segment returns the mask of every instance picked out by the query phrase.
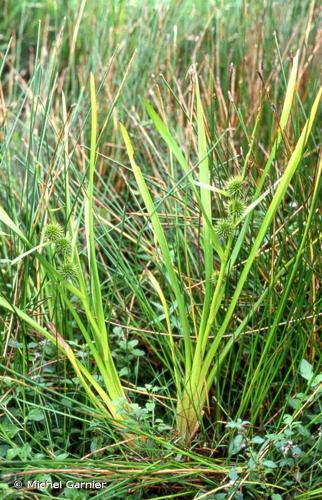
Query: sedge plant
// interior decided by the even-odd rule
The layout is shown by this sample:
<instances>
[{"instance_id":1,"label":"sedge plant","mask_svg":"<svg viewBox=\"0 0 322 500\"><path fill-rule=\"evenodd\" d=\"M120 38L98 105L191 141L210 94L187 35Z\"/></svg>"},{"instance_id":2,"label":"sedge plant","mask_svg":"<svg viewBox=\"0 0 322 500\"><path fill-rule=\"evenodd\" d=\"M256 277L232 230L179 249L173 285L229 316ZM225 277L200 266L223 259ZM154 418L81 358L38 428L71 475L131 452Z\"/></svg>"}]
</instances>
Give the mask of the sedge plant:
<instances>
[{"instance_id":1,"label":"sedge plant","mask_svg":"<svg viewBox=\"0 0 322 500\"><path fill-rule=\"evenodd\" d=\"M303 155L305 146L308 140L322 91L317 95L310 114L282 176L277 183L277 187L264 218L253 241L234 289L227 310L223 309L227 281L243 247L251 215L270 194L264 186L283 139L296 89L298 62L298 54L294 59L276 137L252 198L246 188L246 167L252 152L253 138L239 174L227 179L222 189L212 186L209 162L209 141L198 83L195 78L196 124L198 152L198 165L192 168L170 131L151 105L145 104L150 118L184 173L184 178L188 181L193 198L200 211L202 223L201 237L204 260L204 296L198 318L196 343L193 338L193 326L190 317L189 293L173 262L167 238L158 214L158 207L152 197L140 168L134 158L133 147L126 129L120 126L139 190L147 210L167 278L178 312L182 341L178 341L173 334L171 318L173 307L167 300L167 294L153 273L147 271L147 276L163 307L168 333L167 337L177 401L177 430L184 441L189 442L198 428L209 393L222 362L242 333L250 314L254 314L266 296L264 292L234 332L228 343L224 339L253 263ZM95 246L94 219L94 181L96 157L97 115L94 80L91 76L91 139L88 187L84 206L88 275L84 271L77 248L77 238L72 235L77 232L81 217L73 217L68 192L66 198L66 212L69 218L67 232L53 219L43 232L43 242L33 248L29 240L1 207L0 212L0 221L18 236L28 250L14 260L15 265L33 254L39 262L45 276L50 279L83 336L103 382L99 383L88 368L80 361L64 338L55 327L45 327L24 311L0 296L0 305L17 316L39 334L55 344L71 363L91 402L119 425L123 424L124 416L129 410L126 395L112 357L105 317ZM213 192L223 208L224 216L213 222L214 199ZM54 259L47 259L43 250L54 251ZM79 308L75 306L74 297L81 306L84 314L79 314ZM258 128L260 116L256 120L254 131Z\"/></svg>"},{"instance_id":2,"label":"sedge plant","mask_svg":"<svg viewBox=\"0 0 322 500\"><path fill-rule=\"evenodd\" d=\"M246 187L246 173L248 161L252 153L254 132L249 144L249 150L237 176L227 179L223 188L212 186L209 162L209 141L198 81L195 76L196 125L198 152L198 164L192 167L166 125L150 104L146 103L146 108L150 118L184 173L183 180L187 179L193 199L200 212L202 223L201 236L204 266L204 288L202 304L198 314L196 340L194 338L194 326L192 320L190 292L175 265L170 250L169 243L158 213L159 204L154 201L141 169L134 157L134 149L126 128L121 124L121 130L136 182L148 214L156 245L156 260L160 262L172 295L178 315L182 340L175 338L171 327L170 312L173 305L166 300L166 292L152 272L148 273L151 285L158 295L164 310L168 333L167 339L177 400L177 431L184 443L189 443L198 429L210 391L219 372L222 362L239 338L248 320L255 313L266 297L265 291L241 320L241 324L233 329L229 342L224 337L234 318L235 311L247 282L252 267L267 235L273 220L283 200L303 157L320 101L322 88L317 94L306 122L283 171L275 184L272 196L269 190L264 190L265 182L270 174L289 121L293 99L296 93L299 53L294 57L276 137L253 194L249 193ZM256 232L247 246L247 257L238 268L238 280L227 284L241 251L246 246L246 237L251 219L263 202L269 200L270 194L271 198ZM213 192L216 198L215 202L223 207L224 215L214 222L213 214L214 206ZM255 132L261 119L259 114L254 127ZM230 289L230 296L226 297L226 289ZM274 278L281 276L282 270ZM219 270L214 267L218 263Z\"/></svg>"},{"instance_id":3,"label":"sedge plant","mask_svg":"<svg viewBox=\"0 0 322 500\"><path fill-rule=\"evenodd\" d=\"M319 455L319 386L313 386L310 372L303 381L299 375L303 357L319 369L319 239L318 201L322 162L316 170L318 134L315 126L300 163L259 248L208 372L209 387L193 383L220 331L240 277L269 206L314 101L319 75L318 3L314 0L268 3L264 10L260 2L222 2L182 0L175 2L82 2L4 0L1 12L0 201L0 269L0 343L3 348L0 366L0 489L6 497L51 495L49 491L12 490L10 480L46 477L79 481L81 472L109 483L98 497L235 497L310 498L322 496ZM96 73L98 104L98 133L94 180L95 262L90 263L89 137L90 99L87 90L90 72ZM133 176L117 119L126 126L153 203L150 218ZM148 446L128 450L132 437L124 429L127 406L137 411L136 426ZM300 48L295 93L291 79L283 102L289 76L286 63L297 44ZM188 443L201 423L196 446L182 447L176 438L175 419L178 431ZM188 81L187 67L197 62L201 101L196 81ZM154 213L157 213L169 252L156 237ZM146 105L150 119L140 122L143 95L154 106ZM215 293L217 303L209 337L205 335ZM282 430L292 414L296 431L292 436ZM280 432L288 447L287 456L275 446ZM118 375L106 356L111 348ZM65 490L56 493L63 497L72 492ZM225 273L219 274L226 257ZM94 280L95 264L100 278ZM151 410L144 414L146 400Z\"/></svg>"},{"instance_id":4,"label":"sedge plant","mask_svg":"<svg viewBox=\"0 0 322 500\"><path fill-rule=\"evenodd\" d=\"M26 259L32 256L36 257L48 286L57 291L66 309L70 314L82 335L90 353L92 361L101 379L97 380L94 372L81 361L68 342L50 321L45 326L26 312L8 301L4 296L0 296L0 306L10 311L39 335L50 341L70 362L91 403L100 410L105 418L112 418L115 424L123 428L124 421L128 414L128 400L115 366L109 342L109 334L106 326L104 305L102 299L95 244L94 223L94 178L95 174L97 130L97 111L94 78L91 74L90 85L91 107L91 137L88 186L84 202L85 230L88 254L87 259L88 274L84 269L77 246L77 233L83 212L81 211L78 217L73 216L69 196L67 196L67 210L69 214L68 235L60 224L53 219L45 227L42 233L42 242L34 248L27 237L14 222L4 209L0 206L0 221L18 237L27 249L11 263L18 266Z\"/></svg>"}]
</instances>

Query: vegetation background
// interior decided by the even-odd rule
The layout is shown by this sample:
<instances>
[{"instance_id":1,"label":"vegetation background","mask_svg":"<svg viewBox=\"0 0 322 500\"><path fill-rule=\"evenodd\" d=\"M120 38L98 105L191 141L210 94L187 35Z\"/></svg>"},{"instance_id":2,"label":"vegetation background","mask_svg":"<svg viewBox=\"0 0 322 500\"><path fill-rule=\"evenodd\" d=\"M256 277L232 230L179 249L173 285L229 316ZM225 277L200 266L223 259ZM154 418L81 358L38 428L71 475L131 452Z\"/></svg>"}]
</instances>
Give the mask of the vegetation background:
<instances>
[{"instance_id":1,"label":"vegetation background","mask_svg":"<svg viewBox=\"0 0 322 500\"><path fill-rule=\"evenodd\" d=\"M321 171L318 96L321 79L321 9L315 0L260 1L234 0L68 0L2 0L0 16L0 363L0 498L185 498L240 499L321 498L321 364L319 279L321 274L319 192ZM220 304L204 349L210 349L228 310L246 262L252 266L210 365L214 376L200 409L193 428L186 423L185 440L181 439L176 408L189 358L182 344L186 314L194 353L204 309L211 308L212 284L221 279L218 256L207 257L206 230L216 243L216 224L224 216L227 179L243 173L245 205L256 204L245 224L239 224L231 238L228 266L219 291ZM298 154L291 182L273 213L271 203L277 184L290 164L306 120L316 112L315 122ZM33 488L26 484L28 480L87 480L108 481L104 490ZM126 432L115 425L120 413L114 406L115 394L130 398L121 418ZM267 213L273 215L251 263L250 258L254 242ZM196 196L197 172L200 164L213 191L201 186L201 200ZM156 212L167 242L170 259L166 261L154 219ZM58 224L60 247L48 238L48 225ZM211 196L212 204L206 224L204 209ZM195 187L190 187L186 164L194 176ZM153 207L149 211L145 188L151 193ZM184 313L180 315L180 292L184 298ZM175 278L179 284L178 295L172 290ZM22 480L21 489L14 488L14 480ZM291 112L284 114L291 94Z\"/></svg>"}]
</instances>

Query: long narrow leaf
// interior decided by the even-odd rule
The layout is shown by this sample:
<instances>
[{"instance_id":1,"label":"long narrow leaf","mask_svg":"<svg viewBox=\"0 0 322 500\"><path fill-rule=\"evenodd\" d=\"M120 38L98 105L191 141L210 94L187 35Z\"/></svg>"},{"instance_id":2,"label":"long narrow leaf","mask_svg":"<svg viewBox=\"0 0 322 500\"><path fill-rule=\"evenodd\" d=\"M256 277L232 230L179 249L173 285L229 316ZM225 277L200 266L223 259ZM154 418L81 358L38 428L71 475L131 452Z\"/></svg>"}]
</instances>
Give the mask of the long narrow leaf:
<instances>
[{"instance_id":1,"label":"long narrow leaf","mask_svg":"<svg viewBox=\"0 0 322 500\"><path fill-rule=\"evenodd\" d=\"M177 301L184 337L185 353L185 359L188 374L190 371L191 365L192 347L190 333L189 323L187 319L187 312L183 293L180 288L172 262L168 245L166 238L151 196L141 171L134 158L134 151L128 134L124 126L120 124L121 130L135 178L141 195L149 214L156 239L157 239L168 274L171 287L173 291Z\"/></svg>"},{"instance_id":2,"label":"long narrow leaf","mask_svg":"<svg viewBox=\"0 0 322 500\"><path fill-rule=\"evenodd\" d=\"M207 152L207 144L202 104L200 97L199 86L197 76L196 78L197 119L198 141L199 171L200 195L201 203L203 207L203 212L211 222L212 218L211 197L210 191L202 186L210 184L210 173ZM202 315L199 333L199 335L202 335L207 320L211 299L213 264L213 255L210 228L204 215L202 216L203 232L202 238L205 264L205 291Z\"/></svg>"},{"instance_id":3,"label":"long narrow leaf","mask_svg":"<svg viewBox=\"0 0 322 500\"><path fill-rule=\"evenodd\" d=\"M58 334L54 335L40 325L32 318L18 308L10 304L5 298L0 296L0 306L12 312L42 336L48 340L67 356L77 375L93 404L102 410L106 411L100 400L95 395L86 381L85 378L87 378L95 388L107 406L109 410L114 417L116 416L116 410L106 392L101 389L99 385L84 366L79 362L68 343Z\"/></svg>"},{"instance_id":4,"label":"long narrow leaf","mask_svg":"<svg viewBox=\"0 0 322 500\"><path fill-rule=\"evenodd\" d=\"M4 209L0 206L0 221L15 233L26 243L28 243L28 241L24 234L22 232L18 227L12 220Z\"/></svg>"}]
</instances>

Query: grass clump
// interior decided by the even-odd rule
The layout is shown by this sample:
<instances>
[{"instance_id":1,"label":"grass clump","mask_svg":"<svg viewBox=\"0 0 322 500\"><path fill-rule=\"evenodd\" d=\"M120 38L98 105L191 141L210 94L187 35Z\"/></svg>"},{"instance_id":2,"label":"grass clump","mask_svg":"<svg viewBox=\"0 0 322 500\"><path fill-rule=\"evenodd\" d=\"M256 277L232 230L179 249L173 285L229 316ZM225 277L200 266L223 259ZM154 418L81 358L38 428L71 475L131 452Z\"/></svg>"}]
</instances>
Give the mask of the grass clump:
<instances>
[{"instance_id":1,"label":"grass clump","mask_svg":"<svg viewBox=\"0 0 322 500\"><path fill-rule=\"evenodd\" d=\"M201 422L203 409L210 389L222 361L225 348L221 346L224 337L246 283L257 253L260 248L277 210L283 199L299 164L315 118L322 93L321 88L312 106L311 112L288 162L284 172L280 178L278 186L268 206L258 230L250 244L239 277L230 294L226 296L229 305L218 323L213 339L209 342L210 335L220 313L220 307L225 296L224 283L229 277L229 272L234 230L234 220L225 218L219 220L213 229L211 223L211 199L203 191L210 188L202 183L200 196L194 191L196 201L205 219L205 230L202 244L205 262L205 279L207 284L207 263L209 258L210 270L213 274L213 252L217 253L220 267L219 275L214 288L210 286L205 288L202 311L199 316L195 306L196 316L201 318L197 330L197 342L193 344L189 333L190 327L187 323L187 309L185 287L182 275L180 285L176 275L173 262L170 258L168 244L154 203L140 168L135 161L133 148L128 134L123 126L121 128L124 140L135 177L151 221L155 238L159 246L169 278L169 285L178 302L179 319L184 336L183 351L178 343L175 348L175 355L171 354L173 360L185 360L181 369L185 373L183 377L175 376L177 395L177 429L185 443L190 443ZM197 129L199 152L199 157L204 157L204 148L206 137L198 86L196 83L197 115ZM226 183L226 190L234 200L238 201L243 189L243 178L239 176L233 178ZM156 124L174 155L179 158L180 148L164 132L164 125L152 115ZM202 176L208 178L209 165L204 162ZM289 88L294 96L295 88L294 82L290 79ZM293 70L297 71L298 55L293 60ZM169 336L169 351L173 351L173 343ZM251 307L251 314L256 313L256 305ZM218 239L211 240L211 230ZM190 172L190 167L185 163L185 170ZM233 333L234 340L239 334ZM234 346L230 342L229 350ZM176 372L180 370L178 365ZM237 252L241 250L240 245Z\"/></svg>"},{"instance_id":2,"label":"grass clump","mask_svg":"<svg viewBox=\"0 0 322 500\"><path fill-rule=\"evenodd\" d=\"M264 10L255 2L200 2L185 0L161 2L30 2L5 0L0 16L0 188L0 489L7 498L48 496L71 497L64 480L105 479L104 491L81 491L82 498L173 498L320 498L320 471L321 357L318 349L321 302L318 285L320 253L319 203L322 163L319 154L320 139L317 126L321 98L318 47L317 3L309 0L267 4ZM60 492L27 488L28 477L62 480ZM13 480L22 479L22 490L13 489Z\"/></svg>"}]
</instances>

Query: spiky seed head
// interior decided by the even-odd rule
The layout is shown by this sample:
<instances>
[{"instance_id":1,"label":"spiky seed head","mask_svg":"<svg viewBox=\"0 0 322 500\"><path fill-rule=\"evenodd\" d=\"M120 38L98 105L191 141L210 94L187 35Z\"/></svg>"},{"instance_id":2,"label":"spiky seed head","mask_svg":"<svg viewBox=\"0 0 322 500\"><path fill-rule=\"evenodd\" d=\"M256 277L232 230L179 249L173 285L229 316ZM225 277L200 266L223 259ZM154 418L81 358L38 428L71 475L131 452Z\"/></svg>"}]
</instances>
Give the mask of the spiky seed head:
<instances>
[{"instance_id":1,"label":"spiky seed head","mask_svg":"<svg viewBox=\"0 0 322 500\"><path fill-rule=\"evenodd\" d=\"M216 223L215 227L215 231L218 237L222 240L227 240L233 236L234 232L234 225L232 220L227 218L228 219L221 219Z\"/></svg>"},{"instance_id":2,"label":"spiky seed head","mask_svg":"<svg viewBox=\"0 0 322 500\"><path fill-rule=\"evenodd\" d=\"M57 252L63 256L64 257L70 256L72 252L72 248L70 240L65 237L64 237L56 241L56 246Z\"/></svg>"},{"instance_id":3,"label":"spiky seed head","mask_svg":"<svg viewBox=\"0 0 322 500\"><path fill-rule=\"evenodd\" d=\"M241 197L244 193L243 194L244 188L244 181L242 176L238 175L236 176L231 178L227 180L225 184L225 188L227 192L230 197L237 198Z\"/></svg>"},{"instance_id":4,"label":"spiky seed head","mask_svg":"<svg viewBox=\"0 0 322 500\"><path fill-rule=\"evenodd\" d=\"M230 199L226 206L228 216L233 219L240 219L244 213L245 211L246 206L243 200L238 198L233 198L231 199Z\"/></svg>"},{"instance_id":5,"label":"spiky seed head","mask_svg":"<svg viewBox=\"0 0 322 500\"><path fill-rule=\"evenodd\" d=\"M77 278L77 268L71 261L67 260L63 264L60 269L60 273L62 277L65 281L75 281Z\"/></svg>"},{"instance_id":6,"label":"spiky seed head","mask_svg":"<svg viewBox=\"0 0 322 500\"><path fill-rule=\"evenodd\" d=\"M52 242L55 243L64 237L64 234L63 229L58 223L54 222L55 223L50 223L46 228L45 233L47 240Z\"/></svg>"}]
</instances>

